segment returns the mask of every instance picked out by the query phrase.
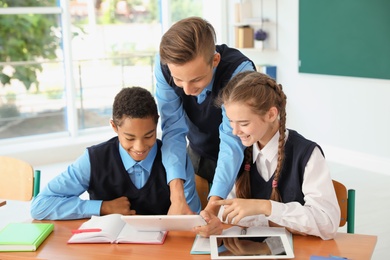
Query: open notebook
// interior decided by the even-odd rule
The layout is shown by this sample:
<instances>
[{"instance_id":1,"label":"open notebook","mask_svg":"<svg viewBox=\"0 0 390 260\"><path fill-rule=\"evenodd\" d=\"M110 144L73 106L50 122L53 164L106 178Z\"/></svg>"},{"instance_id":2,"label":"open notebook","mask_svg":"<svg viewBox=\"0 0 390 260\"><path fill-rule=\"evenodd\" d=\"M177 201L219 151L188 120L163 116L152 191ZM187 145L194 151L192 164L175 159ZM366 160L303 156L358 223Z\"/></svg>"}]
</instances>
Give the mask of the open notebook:
<instances>
[{"instance_id":1,"label":"open notebook","mask_svg":"<svg viewBox=\"0 0 390 260\"><path fill-rule=\"evenodd\" d=\"M68 243L128 243L151 244L163 244L167 235L168 231L140 231L132 226L125 224L127 223L121 219L122 215L118 214L109 214L111 215L99 216L93 216L87 221L82 224L78 229L73 231L73 234L68 241Z\"/></svg>"}]
</instances>

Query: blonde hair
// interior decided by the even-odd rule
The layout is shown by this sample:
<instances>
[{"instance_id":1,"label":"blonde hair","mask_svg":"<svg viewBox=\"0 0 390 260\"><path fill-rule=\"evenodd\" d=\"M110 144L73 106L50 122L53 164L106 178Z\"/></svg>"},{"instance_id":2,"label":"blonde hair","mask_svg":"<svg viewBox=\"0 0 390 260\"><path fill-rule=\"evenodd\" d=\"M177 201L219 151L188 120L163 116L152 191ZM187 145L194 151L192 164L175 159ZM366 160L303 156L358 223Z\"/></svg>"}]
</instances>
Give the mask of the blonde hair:
<instances>
[{"instance_id":1,"label":"blonde hair","mask_svg":"<svg viewBox=\"0 0 390 260\"><path fill-rule=\"evenodd\" d=\"M212 25L204 19L199 17L190 17L181 20L172 25L168 31L163 36L161 41L159 50L160 54L160 59L162 64L176 64L181 65L193 60L202 54L207 64L212 64L214 54L216 49L215 45L216 37L215 31Z\"/></svg>"},{"instance_id":2,"label":"blonde hair","mask_svg":"<svg viewBox=\"0 0 390 260\"><path fill-rule=\"evenodd\" d=\"M253 112L261 116L265 115L268 110L272 107L276 107L279 112L279 129L278 158L277 166L274 175L274 177L270 199L277 201L282 201L277 184L279 180L283 165L284 158L285 156L284 151L286 123L286 100L287 98L282 89L282 85L276 83L276 81L267 75L256 71L247 71L238 74L232 78L225 88L221 92L217 103L220 105L232 102L237 102L244 103L250 107ZM245 151L244 162L244 170L239 176L236 181L236 191L237 197L250 198L250 177L249 179L250 166L252 163L252 147L247 147Z\"/></svg>"}]
</instances>

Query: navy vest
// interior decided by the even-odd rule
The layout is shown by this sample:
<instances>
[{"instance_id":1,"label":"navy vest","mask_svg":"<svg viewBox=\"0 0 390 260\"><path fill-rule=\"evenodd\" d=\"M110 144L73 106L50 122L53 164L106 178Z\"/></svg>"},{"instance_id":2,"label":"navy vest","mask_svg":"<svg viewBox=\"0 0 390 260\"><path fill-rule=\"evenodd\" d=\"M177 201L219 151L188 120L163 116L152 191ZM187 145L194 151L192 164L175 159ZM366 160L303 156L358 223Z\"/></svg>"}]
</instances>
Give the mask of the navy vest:
<instances>
[{"instance_id":1,"label":"navy vest","mask_svg":"<svg viewBox=\"0 0 390 260\"><path fill-rule=\"evenodd\" d=\"M303 176L306 165L315 147L319 147L323 155L321 147L316 144L316 143L306 139L294 130L289 130L289 135L285 145L285 158L281 174L278 183L278 188L284 203L296 201L303 205L304 203L304 195L302 192ZM272 182L274 177L273 175L267 183L259 174L256 166L252 163L250 172L251 174L251 190L252 198L263 199L270 199L272 188Z\"/></svg>"},{"instance_id":2,"label":"navy vest","mask_svg":"<svg viewBox=\"0 0 390 260\"><path fill-rule=\"evenodd\" d=\"M228 83L237 67L244 61L249 61L253 64L253 69L256 70L256 68L252 61L237 50L224 45L217 45L216 48L217 52L221 54L221 60L217 67L214 77L214 82L212 90L201 104L197 104L197 97L184 94L183 89L175 85L167 65L161 65L162 72L166 80L174 89L177 95L181 98L184 110L185 110L189 131L187 135L190 147L198 154L206 158L216 161L218 157L220 139L219 138L219 126L222 121L222 113L221 108L217 107L214 102L220 90Z\"/></svg>"},{"instance_id":3,"label":"navy vest","mask_svg":"<svg viewBox=\"0 0 390 260\"><path fill-rule=\"evenodd\" d=\"M145 185L140 190L133 184L128 173L124 167L119 152L119 142L117 136L105 142L88 148L91 167L91 173L90 184L88 191L91 200L112 200L122 196L127 196L131 204L130 208L136 211L136 214L147 215L158 215L167 214L170 204L170 191L167 182L165 169L162 164L160 146L161 148L161 141L157 140L158 147L157 152L151 171L150 176Z\"/></svg>"}]
</instances>

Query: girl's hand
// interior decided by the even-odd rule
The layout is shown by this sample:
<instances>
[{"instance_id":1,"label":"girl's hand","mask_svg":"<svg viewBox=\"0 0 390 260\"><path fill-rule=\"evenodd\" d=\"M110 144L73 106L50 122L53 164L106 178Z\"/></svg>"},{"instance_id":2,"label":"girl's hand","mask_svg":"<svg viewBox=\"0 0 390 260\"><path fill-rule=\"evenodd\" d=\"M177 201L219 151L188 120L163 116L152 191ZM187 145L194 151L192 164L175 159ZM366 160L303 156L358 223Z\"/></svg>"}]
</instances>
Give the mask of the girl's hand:
<instances>
[{"instance_id":1,"label":"girl's hand","mask_svg":"<svg viewBox=\"0 0 390 260\"><path fill-rule=\"evenodd\" d=\"M224 207L224 211L222 216L222 220L232 224L237 224L243 217L249 216L263 214L267 216L271 214L271 204L269 200L251 199L245 199L236 198L232 199L214 201L213 205L219 205Z\"/></svg>"}]
</instances>

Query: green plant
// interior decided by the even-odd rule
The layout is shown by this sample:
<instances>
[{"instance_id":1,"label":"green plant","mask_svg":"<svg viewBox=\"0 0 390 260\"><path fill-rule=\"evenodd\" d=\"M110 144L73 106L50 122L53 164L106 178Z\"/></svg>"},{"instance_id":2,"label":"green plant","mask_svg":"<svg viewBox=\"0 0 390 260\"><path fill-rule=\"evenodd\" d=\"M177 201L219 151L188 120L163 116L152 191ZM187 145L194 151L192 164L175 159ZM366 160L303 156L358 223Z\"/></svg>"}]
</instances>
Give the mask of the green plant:
<instances>
[{"instance_id":1,"label":"green plant","mask_svg":"<svg viewBox=\"0 0 390 260\"><path fill-rule=\"evenodd\" d=\"M43 59L53 59L57 58L56 51L59 47L60 39L56 35L56 29L58 32L58 19L57 15L35 14L21 14L19 15L0 15L0 61L5 62L39 61ZM37 79L37 73L43 69L40 63L36 63L24 65L13 65L12 62L9 66L13 70L4 70L5 66L0 64L0 82L4 85L10 84L12 79L16 79L22 82L28 91L33 83L39 89L39 83ZM56 6L56 0L0 0L0 8L17 7L33 7Z\"/></svg>"}]
</instances>

